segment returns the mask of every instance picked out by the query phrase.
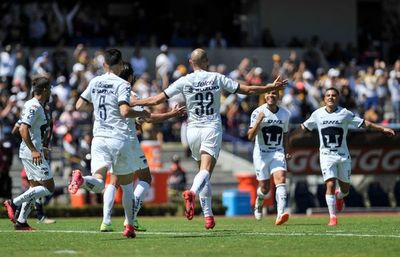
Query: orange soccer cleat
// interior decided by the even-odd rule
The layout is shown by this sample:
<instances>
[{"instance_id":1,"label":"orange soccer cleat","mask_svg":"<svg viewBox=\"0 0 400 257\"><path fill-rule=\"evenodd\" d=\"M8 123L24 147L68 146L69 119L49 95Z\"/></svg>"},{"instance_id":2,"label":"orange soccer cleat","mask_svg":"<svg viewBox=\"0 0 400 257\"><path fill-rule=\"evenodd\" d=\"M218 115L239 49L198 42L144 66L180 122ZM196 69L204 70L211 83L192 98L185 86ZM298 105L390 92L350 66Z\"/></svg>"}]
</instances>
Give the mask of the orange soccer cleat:
<instances>
[{"instance_id":1,"label":"orange soccer cleat","mask_svg":"<svg viewBox=\"0 0 400 257\"><path fill-rule=\"evenodd\" d=\"M84 183L84 180L80 171L81 170L75 170L72 172L72 176L71 180L68 185L68 190L71 194L75 194L83 183Z\"/></svg>"},{"instance_id":2,"label":"orange soccer cleat","mask_svg":"<svg viewBox=\"0 0 400 257\"><path fill-rule=\"evenodd\" d=\"M188 220L192 220L194 216L195 204L195 193L189 190L187 190L183 192L183 197L185 201L185 216L186 216Z\"/></svg>"},{"instance_id":3,"label":"orange soccer cleat","mask_svg":"<svg viewBox=\"0 0 400 257\"><path fill-rule=\"evenodd\" d=\"M208 231L208 229L213 229L215 226L215 221L213 216L207 216L209 217L205 217L205 227Z\"/></svg>"}]
</instances>

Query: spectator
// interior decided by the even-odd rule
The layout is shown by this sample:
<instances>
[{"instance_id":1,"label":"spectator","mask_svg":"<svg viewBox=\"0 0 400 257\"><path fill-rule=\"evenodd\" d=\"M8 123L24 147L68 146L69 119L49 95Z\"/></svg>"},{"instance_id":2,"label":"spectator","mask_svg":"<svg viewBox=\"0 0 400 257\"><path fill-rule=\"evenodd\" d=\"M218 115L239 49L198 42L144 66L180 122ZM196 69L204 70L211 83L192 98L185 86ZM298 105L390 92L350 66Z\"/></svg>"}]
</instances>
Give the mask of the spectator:
<instances>
[{"instance_id":1,"label":"spectator","mask_svg":"<svg viewBox=\"0 0 400 257\"><path fill-rule=\"evenodd\" d=\"M185 171L180 164L180 157L176 154L172 156L172 162L173 162L169 170L170 174L168 181L168 194L171 200L176 201L180 201L181 199L180 198L182 193L185 189L186 185L186 173Z\"/></svg>"},{"instance_id":2,"label":"spectator","mask_svg":"<svg viewBox=\"0 0 400 257\"><path fill-rule=\"evenodd\" d=\"M11 198L12 196L12 182L11 178L9 174L13 159L12 141L6 138L0 140L0 198L7 199Z\"/></svg>"},{"instance_id":3,"label":"spectator","mask_svg":"<svg viewBox=\"0 0 400 257\"><path fill-rule=\"evenodd\" d=\"M134 71L134 75L137 77L139 77L146 72L147 72L148 67L148 63L146 58L142 55L140 48L140 47L136 46L133 55L130 61L131 64Z\"/></svg>"},{"instance_id":4,"label":"spectator","mask_svg":"<svg viewBox=\"0 0 400 257\"><path fill-rule=\"evenodd\" d=\"M161 53L156 57L155 64L156 73L157 79L161 81L162 89L166 88L169 84L169 77L173 70L173 63L170 58L168 54L168 46L163 44L160 48Z\"/></svg>"},{"instance_id":5,"label":"spectator","mask_svg":"<svg viewBox=\"0 0 400 257\"><path fill-rule=\"evenodd\" d=\"M32 69L32 75L50 76L50 75L52 71L52 63L49 59L49 55L47 51L45 51L38 57L36 59L33 64Z\"/></svg>"},{"instance_id":6,"label":"spectator","mask_svg":"<svg viewBox=\"0 0 400 257\"><path fill-rule=\"evenodd\" d=\"M391 98L392 108L394 115L394 122L399 123L400 123L400 60L397 60L395 64L395 69L391 71L389 75L390 77L388 81L388 87L390 92Z\"/></svg>"},{"instance_id":7,"label":"spectator","mask_svg":"<svg viewBox=\"0 0 400 257\"><path fill-rule=\"evenodd\" d=\"M65 32L62 34L69 36L69 37L73 35L74 29L73 24L73 20L78 11L80 7L80 2L76 3L72 9L68 13L65 7L59 8L57 1L53 1L52 8L57 18L59 29L59 31Z\"/></svg>"},{"instance_id":8,"label":"spectator","mask_svg":"<svg viewBox=\"0 0 400 257\"><path fill-rule=\"evenodd\" d=\"M11 45L7 45L4 49L0 54L0 77L8 79L6 81L8 86L10 86L13 77L15 66L16 59L15 54L12 53L12 49Z\"/></svg>"},{"instance_id":9,"label":"spectator","mask_svg":"<svg viewBox=\"0 0 400 257\"><path fill-rule=\"evenodd\" d=\"M61 75L62 76L57 77L56 82L56 86L52 88L52 93L57 95L61 102L62 102L63 106L66 106L70 95L70 89L68 85L66 84L66 80L65 76Z\"/></svg>"},{"instance_id":10,"label":"spectator","mask_svg":"<svg viewBox=\"0 0 400 257\"><path fill-rule=\"evenodd\" d=\"M31 43L35 46L40 46L44 44L44 38L47 32L47 27L46 23L42 20L42 18L39 13L34 13L33 15L33 19L30 24L29 31L30 29L30 37Z\"/></svg>"},{"instance_id":11,"label":"spectator","mask_svg":"<svg viewBox=\"0 0 400 257\"><path fill-rule=\"evenodd\" d=\"M227 43L226 39L225 39L220 31L217 31L214 37L210 39L209 44L209 48L225 48L227 47Z\"/></svg>"}]
</instances>

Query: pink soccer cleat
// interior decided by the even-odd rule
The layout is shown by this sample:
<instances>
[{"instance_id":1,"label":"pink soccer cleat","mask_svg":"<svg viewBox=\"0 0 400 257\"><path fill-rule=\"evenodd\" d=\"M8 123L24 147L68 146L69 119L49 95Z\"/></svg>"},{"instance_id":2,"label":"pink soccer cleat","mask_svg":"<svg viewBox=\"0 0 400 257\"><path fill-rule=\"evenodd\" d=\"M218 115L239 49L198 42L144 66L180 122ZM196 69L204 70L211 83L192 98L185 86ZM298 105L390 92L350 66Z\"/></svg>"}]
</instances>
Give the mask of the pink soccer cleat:
<instances>
[{"instance_id":1,"label":"pink soccer cleat","mask_svg":"<svg viewBox=\"0 0 400 257\"><path fill-rule=\"evenodd\" d=\"M124 226L124 228L123 235L128 238L135 238L136 236L135 230L133 226L133 225L128 224Z\"/></svg>"},{"instance_id":2,"label":"pink soccer cleat","mask_svg":"<svg viewBox=\"0 0 400 257\"><path fill-rule=\"evenodd\" d=\"M208 229L213 229L215 226L215 221L213 216L207 216L209 217L205 217L205 227L208 231Z\"/></svg>"},{"instance_id":3,"label":"pink soccer cleat","mask_svg":"<svg viewBox=\"0 0 400 257\"><path fill-rule=\"evenodd\" d=\"M3 203L7 211L7 214L12 223L16 224L16 216L17 208L14 203L13 203L11 199L9 199L3 202Z\"/></svg>"},{"instance_id":4,"label":"pink soccer cleat","mask_svg":"<svg viewBox=\"0 0 400 257\"><path fill-rule=\"evenodd\" d=\"M339 212L343 211L344 207L344 200L343 198L341 199L338 198L338 195L340 191L339 189L335 191L336 201L336 208L338 212Z\"/></svg>"},{"instance_id":5,"label":"pink soccer cleat","mask_svg":"<svg viewBox=\"0 0 400 257\"><path fill-rule=\"evenodd\" d=\"M83 183L84 183L84 180L80 171L81 170L75 170L72 172L72 176L71 180L68 185L68 190L71 194L75 194Z\"/></svg>"},{"instance_id":6,"label":"pink soccer cleat","mask_svg":"<svg viewBox=\"0 0 400 257\"><path fill-rule=\"evenodd\" d=\"M335 215L334 217L330 217L330 219L328 225L329 226L336 226L338 224L337 219L337 218Z\"/></svg>"},{"instance_id":7,"label":"pink soccer cleat","mask_svg":"<svg viewBox=\"0 0 400 257\"><path fill-rule=\"evenodd\" d=\"M188 220L192 220L194 216L195 204L195 193L189 190L187 190L183 192L183 196L185 201L185 216L186 216Z\"/></svg>"},{"instance_id":8,"label":"pink soccer cleat","mask_svg":"<svg viewBox=\"0 0 400 257\"><path fill-rule=\"evenodd\" d=\"M281 225L288 221L289 217L289 213L285 212L279 217L278 217L275 223L275 225Z\"/></svg>"}]
</instances>

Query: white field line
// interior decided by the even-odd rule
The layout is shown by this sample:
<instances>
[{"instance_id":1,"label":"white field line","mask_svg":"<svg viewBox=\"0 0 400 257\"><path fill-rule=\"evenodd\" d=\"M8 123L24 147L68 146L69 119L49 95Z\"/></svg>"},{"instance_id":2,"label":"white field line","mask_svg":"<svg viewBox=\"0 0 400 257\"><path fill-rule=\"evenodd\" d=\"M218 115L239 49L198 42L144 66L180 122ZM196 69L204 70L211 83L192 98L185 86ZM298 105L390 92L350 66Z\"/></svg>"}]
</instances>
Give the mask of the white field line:
<instances>
[{"instance_id":1,"label":"white field line","mask_svg":"<svg viewBox=\"0 0 400 257\"><path fill-rule=\"evenodd\" d=\"M291 236L295 237L302 236L315 236L338 237L362 237L369 238L400 238L400 234L373 234L351 233L344 233L340 232L338 233L331 231L324 233L302 232L291 232L287 233L277 232L241 232L240 235L255 236ZM233 233L221 231L210 231L208 232L137 232L137 234L141 236L146 235L155 235L178 236L203 236L214 235L227 236L231 235L235 236L237 233ZM0 230L0 233L62 233L69 234L67 233L88 234L101 234L105 235L110 234L122 234L122 232L102 232L96 231L74 230L46 230L24 231L4 230Z\"/></svg>"}]
</instances>

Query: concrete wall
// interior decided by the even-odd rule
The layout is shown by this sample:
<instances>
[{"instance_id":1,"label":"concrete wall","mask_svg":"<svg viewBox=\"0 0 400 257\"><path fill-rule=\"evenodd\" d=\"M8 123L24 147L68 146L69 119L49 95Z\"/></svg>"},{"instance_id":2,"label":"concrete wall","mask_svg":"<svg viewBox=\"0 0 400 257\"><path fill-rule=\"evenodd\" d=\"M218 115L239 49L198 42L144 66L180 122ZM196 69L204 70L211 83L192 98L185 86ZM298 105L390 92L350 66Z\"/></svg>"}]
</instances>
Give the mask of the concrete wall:
<instances>
[{"instance_id":1,"label":"concrete wall","mask_svg":"<svg viewBox=\"0 0 400 257\"><path fill-rule=\"evenodd\" d=\"M318 35L321 40L344 43L351 42L357 46L357 0L267 0L259 0L258 6L262 29L268 27L271 31L273 37L278 45L286 44L294 35L301 39L306 38L310 38L314 35Z\"/></svg>"}]
</instances>

